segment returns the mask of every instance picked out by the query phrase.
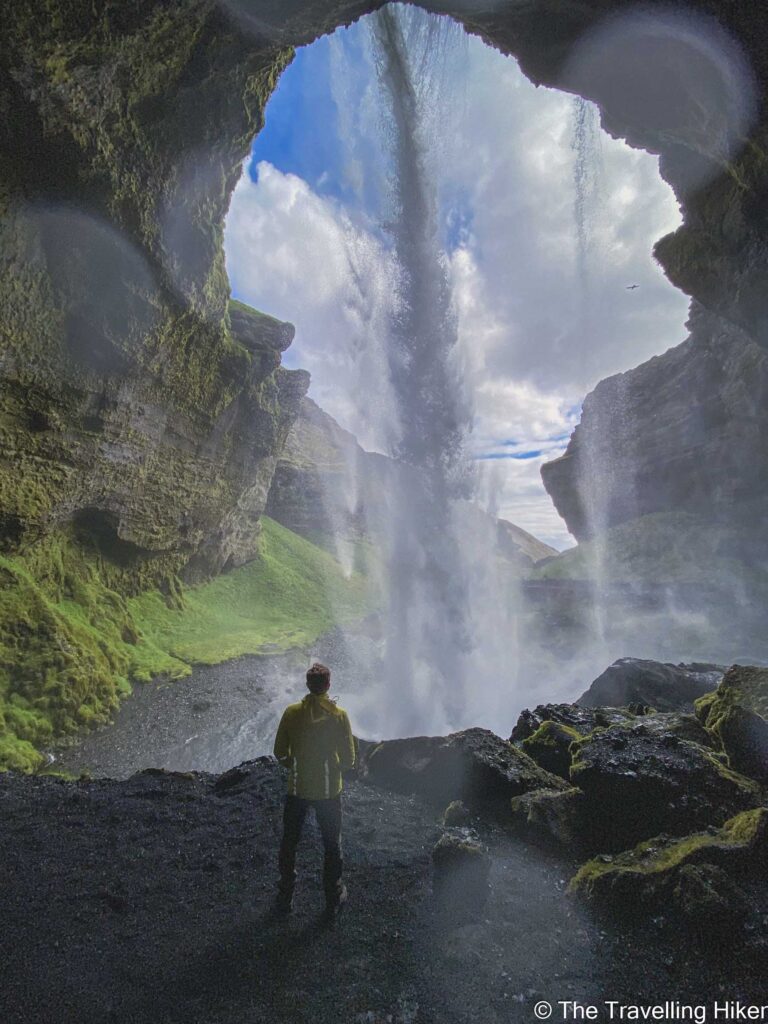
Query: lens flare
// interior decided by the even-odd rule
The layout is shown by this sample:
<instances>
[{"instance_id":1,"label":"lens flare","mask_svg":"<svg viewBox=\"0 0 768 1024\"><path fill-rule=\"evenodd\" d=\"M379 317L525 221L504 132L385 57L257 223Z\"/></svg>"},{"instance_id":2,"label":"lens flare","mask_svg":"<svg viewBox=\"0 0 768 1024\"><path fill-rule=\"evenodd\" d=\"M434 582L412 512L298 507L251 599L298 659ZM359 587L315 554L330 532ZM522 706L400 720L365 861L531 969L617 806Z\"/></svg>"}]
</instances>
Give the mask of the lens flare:
<instances>
[{"instance_id":1,"label":"lens flare","mask_svg":"<svg viewBox=\"0 0 768 1024\"><path fill-rule=\"evenodd\" d=\"M673 7L636 10L606 19L582 37L573 49L560 77L559 86L597 102L602 107L604 125L611 133L626 137L630 144L663 154L662 172L681 194L699 187L720 174L724 167L738 154L748 136L756 111L756 92L753 71L742 49L716 19Z\"/></svg>"}]
</instances>

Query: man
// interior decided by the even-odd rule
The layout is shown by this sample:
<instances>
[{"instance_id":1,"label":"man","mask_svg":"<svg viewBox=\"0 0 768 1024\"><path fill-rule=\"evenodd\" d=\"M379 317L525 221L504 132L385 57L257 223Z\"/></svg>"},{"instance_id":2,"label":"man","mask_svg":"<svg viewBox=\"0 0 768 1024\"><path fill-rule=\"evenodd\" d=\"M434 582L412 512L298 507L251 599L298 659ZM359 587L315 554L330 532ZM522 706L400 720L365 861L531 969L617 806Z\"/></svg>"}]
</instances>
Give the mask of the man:
<instances>
[{"instance_id":1,"label":"man","mask_svg":"<svg viewBox=\"0 0 768 1024\"><path fill-rule=\"evenodd\" d=\"M316 662L305 675L309 692L301 702L289 705L283 713L275 738L274 753L280 763L289 769L283 821L283 834L279 855L280 882L276 908L280 913L290 913L296 876L295 865L296 850L308 809L314 808L324 845L324 866L323 877L327 914L332 917L346 900L347 892L342 880L341 827L341 807L342 773L354 767L355 749L348 715L327 696L330 685L330 669Z\"/></svg>"}]
</instances>

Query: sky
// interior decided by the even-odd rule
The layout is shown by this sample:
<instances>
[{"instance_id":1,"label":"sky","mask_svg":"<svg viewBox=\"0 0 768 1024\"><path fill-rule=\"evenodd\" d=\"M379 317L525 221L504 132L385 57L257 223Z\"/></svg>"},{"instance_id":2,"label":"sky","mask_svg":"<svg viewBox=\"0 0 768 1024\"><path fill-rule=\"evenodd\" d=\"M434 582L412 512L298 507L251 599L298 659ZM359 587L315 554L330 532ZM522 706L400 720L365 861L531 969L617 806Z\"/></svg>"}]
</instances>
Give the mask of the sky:
<instances>
[{"instance_id":1,"label":"sky","mask_svg":"<svg viewBox=\"0 0 768 1024\"><path fill-rule=\"evenodd\" d=\"M579 418L582 400L601 378L633 367L685 340L688 300L668 283L652 256L653 243L680 224L679 207L671 190L659 177L657 159L602 133L596 109L561 92L531 85L515 61L458 32L447 31L442 69L424 98L424 137L439 205L441 238L459 326L458 358L473 400L474 426L469 447L482 470L483 492L501 515L559 549L574 543L541 483L540 464L561 454ZM369 449L383 450L381 425L387 413L376 386L386 372L376 342L394 307L396 270L386 230L388 160L366 19L298 51L267 106L265 127L256 139L232 199L225 232L227 266L235 297L296 326L296 338L283 363L311 371L310 395Z\"/></svg>"}]
</instances>

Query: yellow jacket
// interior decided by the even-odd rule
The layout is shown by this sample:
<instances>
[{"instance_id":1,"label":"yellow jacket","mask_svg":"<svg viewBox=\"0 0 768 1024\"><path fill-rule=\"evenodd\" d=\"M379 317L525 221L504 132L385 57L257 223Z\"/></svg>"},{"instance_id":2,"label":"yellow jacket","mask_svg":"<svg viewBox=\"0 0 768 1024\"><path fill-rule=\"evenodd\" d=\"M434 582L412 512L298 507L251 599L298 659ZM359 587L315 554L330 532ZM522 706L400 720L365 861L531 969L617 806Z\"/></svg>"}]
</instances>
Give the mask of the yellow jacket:
<instances>
[{"instance_id":1,"label":"yellow jacket","mask_svg":"<svg viewBox=\"0 0 768 1024\"><path fill-rule=\"evenodd\" d=\"M342 772L353 767L355 759L354 743L347 713L336 705L324 694L317 695L309 693L301 702L289 705L283 713L274 743L274 753L280 763L289 768L288 792L301 798L314 800L338 797L342 788Z\"/></svg>"}]
</instances>

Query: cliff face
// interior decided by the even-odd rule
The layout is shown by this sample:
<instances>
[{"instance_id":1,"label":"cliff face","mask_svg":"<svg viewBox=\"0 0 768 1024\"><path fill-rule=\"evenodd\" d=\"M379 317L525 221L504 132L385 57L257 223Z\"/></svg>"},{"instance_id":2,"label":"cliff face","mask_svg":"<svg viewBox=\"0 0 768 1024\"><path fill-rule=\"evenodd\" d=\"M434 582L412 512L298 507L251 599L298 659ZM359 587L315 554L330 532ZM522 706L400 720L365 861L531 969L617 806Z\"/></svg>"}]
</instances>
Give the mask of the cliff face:
<instances>
[{"instance_id":1,"label":"cliff face","mask_svg":"<svg viewBox=\"0 0 768 1024\"><path fill-rule=\"evenodd\" d=\"M305 398L301 404L299 415L293 423L274 473L266 507L267 514L293 531L307 537L328 537L334 534L349 539L361 539L366 533L365 508L373 497L371 487L376 477L376 467L389 462L384 457L365 452L352 434L344 430L311 399Z\"/></svg>"},{"instance_id":2,"label":"cliff face","mask_svg":"<svg viewBox=\"0 0 768 1024\"><path fill-rule=\"evenodd\" d=\"M564 455L542 467L543 482L572 533L580 540L651 512L685 511L713 521L737 518L747 527L764 532L768 492L768 449L764 443L768 426L768 354L743 331L697 308L690 321L692 333L688 341L632 370L603 380L584 401L582 420L574 432Z\"/></svg>"},{"instance_id":3,"label":"cliff face","mask_svg":"<svg viewBox=\"0 0 768 1024\"><path fill-rule=\"evenodd\" d=\"M292 330L239 308L230 313L220 234L229 196L278 72L290 54L253 48L206 4L135 5L99 15L86 3L40 17L33 4L15 4L3 32L3 161L0 171L4 268L0 289L3 310L1 512L2 541L7 551L57 529L73 527L78 536L97 538L100 554L122 570L128 590L185 569L194 578L253 557L257 527L275 458L308 379L279 370L280 352L291 342Z\"/></svg>"}]
</instances>

